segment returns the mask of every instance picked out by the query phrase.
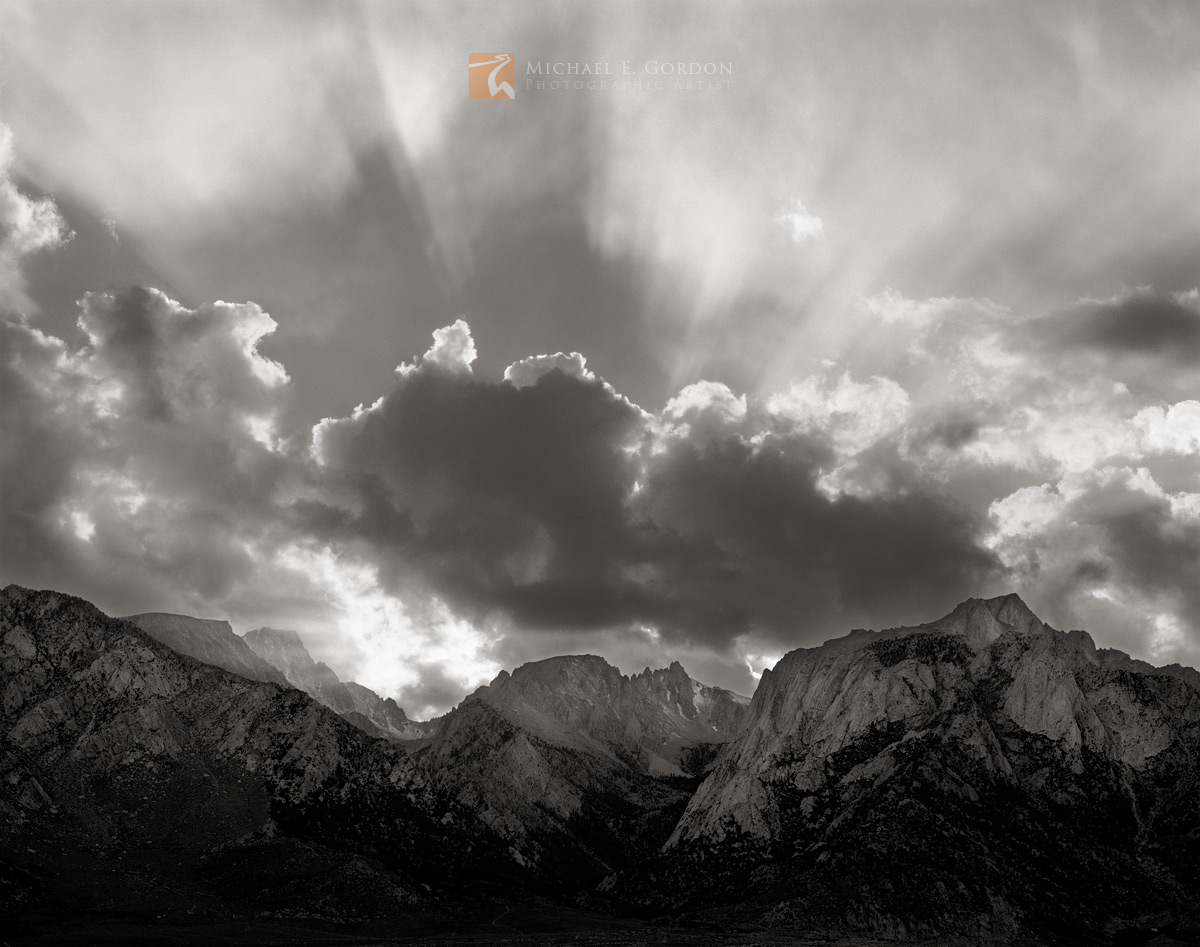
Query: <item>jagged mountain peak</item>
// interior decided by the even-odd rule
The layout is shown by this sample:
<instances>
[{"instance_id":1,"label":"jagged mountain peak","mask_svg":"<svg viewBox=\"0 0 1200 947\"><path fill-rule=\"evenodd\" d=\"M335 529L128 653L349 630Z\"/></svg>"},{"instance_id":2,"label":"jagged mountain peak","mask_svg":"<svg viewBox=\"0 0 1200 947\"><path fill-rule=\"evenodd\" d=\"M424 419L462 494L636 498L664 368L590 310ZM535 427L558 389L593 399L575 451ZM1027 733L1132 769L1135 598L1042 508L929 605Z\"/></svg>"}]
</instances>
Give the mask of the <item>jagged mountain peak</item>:
<instances>
[{"instance_id":1,"label":"jagged mountain peak","mask_svg":"<svg viewBox=\"0 0 1200 947\"><path fill-rule=\"evenodd\" d=\"M648 666L632 678L636 680L644 679L648 680L661 679L681 683L687 680L693 680L681 663L677 660L673 660L666 668L652 669Z\"/></svg>"},{"instance_id":2,"label":"jagged mountain peak","mask_svg":"<svg viewBox=\"0 0 1200 947\"><path fill-rule=\"evenodd\" d=\"M633 684L653 680L690 681L702 687L710 687L691 677L683 665L677 660L672 660L666 667L653 669L648 666L633 675L626 675L602 656L591 654L572 654L554 656L522 664L510 672L502 669L488 686L493 686L511 680L515 682L581 679L590 676L607 679L620 679Z\"/></svg>"},{"instance_id":3,"label":"jagged mountain peak","mask_svg":"<svg viewBox=\"0 0 1200 947\"><path fill-rule=\"evenodd\" d=\"M680 766L690 747L724 742L737 728L750 700L732 692L693 680L677 660L664 668L627 676L601 656L585 654L558 656L523 664L510 673L501 671L490 684L479 688L468 700L483 701L513 723L552 743L635 761L650 772L683 776Z\"/></svg>"}]
</instances>

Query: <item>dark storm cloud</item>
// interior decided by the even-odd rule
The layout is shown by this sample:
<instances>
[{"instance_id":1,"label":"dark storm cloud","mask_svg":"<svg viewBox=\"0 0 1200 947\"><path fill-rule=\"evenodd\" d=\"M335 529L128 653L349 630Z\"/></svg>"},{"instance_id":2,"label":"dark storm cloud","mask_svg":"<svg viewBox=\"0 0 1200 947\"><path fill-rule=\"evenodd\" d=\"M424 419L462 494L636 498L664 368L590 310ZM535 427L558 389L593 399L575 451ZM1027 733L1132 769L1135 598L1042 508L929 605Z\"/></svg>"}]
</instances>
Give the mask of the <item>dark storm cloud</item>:
<instances>
[{"instance_id":1,"label":"dark storm cloud","mask_svg":"<svg viewBox=\"0 0 1200 947\"><path fill-rule=\"evenodd\" d=\"M976 543L980 524L973 516L909 482L901 469L887 490L865 496L830 496L818 489L818 476L829 453L810 438L784 433L754 444L736 435L705 442L678 440L656 464L635 511L636 525L652 557L645 562L663 622L685 636L697 636L714 645L752 628L782 643L797 643L851 622L896 622L927 614L967 596L997 571L997 562Z\"/></svg>"},{"instance_id":2,"label":"dark storm cloud","mask_svg":"<svg viewBox=\"0 0 1200 947\"><path fill-rule=\"evenodd\" d=\"M1130 354L1160 356L1172 361L1200 365L1200 299L1194 294L1171 294L1146 290L1138 290L1110 300L1082 303L1062 313L1039 322L1035 327L1038 334L1052 344L1065 349L1076 348L1092 349L1118 356Z\"/></svg>"},{"instance_id":3,"label":"dark storm cloud","mask_svg":"<svg viewBox=\"0 0 1200 947\"><path fill-rule=\"evenodd\" d=\"M755 424L771 424L767 417L739 418L726 401L720 411L689 408L685 427L662 427L601 382L550 370L526 388L482 380L469 373L426 364L403 374L390 395L355 418L325 422L315 445L326 479L353 514L320 505L297 509L309 528L368 544L399 592L419 575L439 594L477 611L502 614L519 627L589 629L645 623L672 637L723 649L742 633L761 630L778 641L794 641L849 620L885 621L920 616L974 592L997 564L976 542L978 521L919 487L899 468L892 489L868 496L827 496L816 483L833 450L817 438L783 430L752 441Z\"/></svg>"},{"instance_id":4,"label":"dark storm cloud","mask_svg":"<svg viewBox=\"0 0 1200 947\"><path fill-rule=\"evenodd\" d=\"M519 621L567 620L572 625L596 625L617 614L605 571L629 539L623 528L623 499L633 480L635 462L625 448L637 441L639 411L596 381L580 380L555 369L525 388L427 364L401 378L387 398L357 418L325 423L317 438L327 477L339 478L361 504L358 515L337 532L365 538L392 559L391 570L397 583L414 572L425 575L441 590L466 603L507 607ZM312 524L338 518L334 511L307 512Z\"/></svg>"},{"instance_id":5,"label":"dark storm cloud","mask_svg":"<svg viewBox=\"0 0 1200 947\"><path fill-rule=\"evenodd\" d=\"M423 720L442 713L460 702L464 696L463 683L447 672L447 668L433 662L408 662L408 669L416 675L416 682L404 689L404 710L411 719Z\"/></svg>"},{"instance_id":6,"label":"dark storm cloud","mask_svg":"<svg viewBox=\"0 0 1200 947\"><path fill-rule=\"evenodd\" d=\"M1200 521L1174 516L1169 499L1128 490L1114 497L1109 489L1090 499L1104 536L1112 565L1110 578L1154 596L1170 598L1181 597L1186 604L1180 612L1188 617L1194 634L1200 635L1200 564Z\"/></svg>"}]
</instances>

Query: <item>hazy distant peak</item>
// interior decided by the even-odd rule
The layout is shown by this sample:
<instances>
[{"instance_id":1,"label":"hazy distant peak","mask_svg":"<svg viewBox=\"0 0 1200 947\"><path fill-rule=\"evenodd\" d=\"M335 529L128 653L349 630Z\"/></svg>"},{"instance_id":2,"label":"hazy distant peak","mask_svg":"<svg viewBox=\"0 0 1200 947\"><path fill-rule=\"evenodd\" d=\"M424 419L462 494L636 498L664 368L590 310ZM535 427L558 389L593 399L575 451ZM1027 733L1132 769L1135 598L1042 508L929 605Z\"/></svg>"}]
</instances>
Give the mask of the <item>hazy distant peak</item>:
<instances>
[{"instance_id":1,"label":"hazy distant peak","mask_svg":"<svg viewBox=\"0 0 1200 947\"><path fill-rule=\"evenodd\" d=\"M204 619L164 612L152 612L128 616L123 619L132 623L157 640L178 652L250 679L285 685L289 682L276 666L256 653L245 640L236 635L227 621L216 619Z\"/></svg>"},{"instance_id":2,"label":"hazy distant peak","mask_svg":"<svg viewBox=\"0 0 1200 947\"><path fill-rule=\"evenodd\" d=\"M264 626L247 632L244 637L250 642L271 642L293 648L298 648L307 654L307 650L300 635L295 630L279 629Z\"/></svg>"},{"instance_id":3,"label":"hazy distant peak","mask_svg":"<svg viewBox=\"0 0 1200 947\"><path fill-rule=\"evenodd\" d=\"M323 661L314 661L299 634L295 631L265 627L247 633L245 638L250 647L281 670L291 685L308 694L369 732L401 740L418 739L432 733L433 725L411 721L393 699L383 698L370 688L353 681L341 681L336 672Z\"/></svg>"}]
</instances>

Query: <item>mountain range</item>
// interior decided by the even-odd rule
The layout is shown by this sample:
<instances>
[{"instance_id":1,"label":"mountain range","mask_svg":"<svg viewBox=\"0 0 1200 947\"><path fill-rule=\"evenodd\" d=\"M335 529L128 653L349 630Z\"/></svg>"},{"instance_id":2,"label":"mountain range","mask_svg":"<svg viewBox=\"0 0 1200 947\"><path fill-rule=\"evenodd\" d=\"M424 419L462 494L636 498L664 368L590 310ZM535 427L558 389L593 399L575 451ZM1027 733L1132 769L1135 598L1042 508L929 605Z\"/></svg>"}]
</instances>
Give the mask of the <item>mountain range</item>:
<instances>
[{"instance_id":1,"label":"mountain range","mask_svg":"<svg viewBox=\"0 0 1200 947\"><path fill-rule=\"evenodd\" d=\"M396 704L314 662L298 634L263 628L239 638L226 623L152 613L116 620L70 595L10 586L0 593L0 688L5 739L0 757L0 906L18 943L94 930L156 932L203 942L232 925L249 940L291 942L364 934L501 939L516 930L604 931L597 943L635 943L669 936L679 943L793 942L984 944L1200 943L1200 673L1185 667L1157 668L1044 624L1016 596L966 601L941 619L916 627L856 631L820 646L792 651L764 674L752 699L695 681L679 663L627 676L596 655L560 656L503 672L437 721L412 722Z\"/></svg>"}]
</instances>

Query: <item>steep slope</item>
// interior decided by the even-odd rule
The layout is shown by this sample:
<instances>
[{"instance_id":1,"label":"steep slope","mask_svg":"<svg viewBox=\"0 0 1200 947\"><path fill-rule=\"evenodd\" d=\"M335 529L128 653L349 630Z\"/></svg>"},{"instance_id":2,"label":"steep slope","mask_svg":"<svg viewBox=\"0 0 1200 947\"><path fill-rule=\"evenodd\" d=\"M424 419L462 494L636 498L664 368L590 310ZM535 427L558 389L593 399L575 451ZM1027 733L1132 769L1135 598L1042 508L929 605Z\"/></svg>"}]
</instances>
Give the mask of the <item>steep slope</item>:
<instances>
[{"instance_id":1,"label":"steep slope","mask_svg":"<svg viewBox=\"0 0 1200 947\"><path fill-rule=\"evenodd\" d=\"M333 670L322 662L315 662L297 632L264 627L245 634L244 642L257 656L282 672L287 683L303 691L371 734L406 741L424 739L437 729L437 721L411 721L392 698L383 698L368 688L355 682L342 682Z\"/></svg>"},{"instance_id":2,"label":"steep slope","mask_svg":"<svg viewBox=\"0 0 1200 947\"><path fill-rule=\"evenodd\" d=\"M470 812L439 796L407 752L386 741L372 739L298 690L252 681L180 654L128 622L109 618L81 599L11 586L0 592L0 724L6 737L0 748L0 906L4 912L111 913L139 917L188 914L226 919L265 912L341 919L395 912L422 896L428 885L453 885L461 878L482 878L517 866Z\"/></svg>"},{"instance_id":3,"label":"steep slope","mask_svg":"<svg viewBox=\"0 0 1200 947\"><path fill-rule=\"evenodd\" d=\"M123 620L131 622L160 642L181 653L253 680L285 685L289 682L280 671L253 651L242 638L235 634L226 621L201 619L166 613L145 613L128 616Z\"/></svg>"},{"instance_id":4,"label":"steep slope","mask_svg":"<svg viewBox=\"0 0 1200 947\"><path fill-rule=\"evenodd\" d=\"M729 901L716 915L765 917L773 926L889 937L961 937L975 943L1093 943L1154 913L1157 926L1195 911L1200 890L1200 692L1182 675L1142 669L1123 656L1100 655L1086 632L1060 632L1047 627L1015 596L966 602L932 624L877 633L858 631L817 648L795 650L764 674L744 724L686 808L655 868L616 884L631 899L673 906Z\"/></svg>"},{"instance_id":5,"label":"steep slope","mask_svg":"<svg viewBox=\"0 0 1200 947\"><path fill-rule=\"evenodd\" d=\"M596 655L557 657L500 673L491 684L480 688L446 717L439 733L416 756L434 786L455 798L509 842L520 861L543 875L588 887L619 868L630 865L665 842L695 786L696 776L737 726L749 703L746 698L693 681L680 665L628 677Z\"/></svg>"}]
</instances>

